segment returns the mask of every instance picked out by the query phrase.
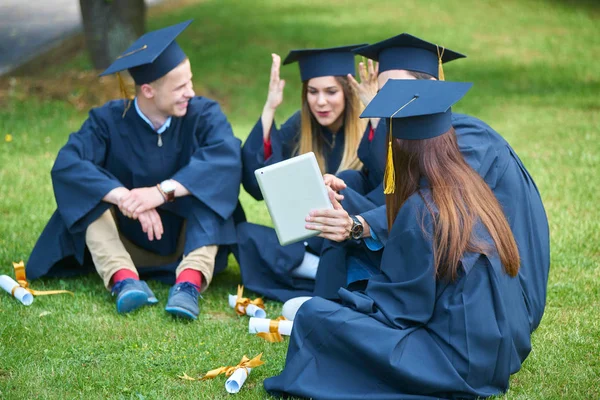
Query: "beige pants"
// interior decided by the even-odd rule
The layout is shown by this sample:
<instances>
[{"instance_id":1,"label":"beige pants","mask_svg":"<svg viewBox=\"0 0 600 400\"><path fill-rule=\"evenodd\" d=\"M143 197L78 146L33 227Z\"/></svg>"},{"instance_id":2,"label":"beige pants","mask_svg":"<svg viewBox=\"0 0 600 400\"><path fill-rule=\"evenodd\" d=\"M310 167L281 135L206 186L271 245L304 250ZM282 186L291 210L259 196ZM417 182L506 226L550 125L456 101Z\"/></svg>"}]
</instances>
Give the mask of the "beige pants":
<instances>
[{"instance_id":1,"label":"beige pants","mask_svg":"<svg viewBox=\"0 0 600 400\"><path fill-rule=\"evenodd\" d=\"M86 229L86 244L91 254L96 269L107 289L110 289L112 276L119 270L127 269L139 275L135 265L140 265L151 267L168 264L176 261L182 256L185 242L185 224L182 229L175 252L168 256L157 255L134 244L119 232L112 209L108 209ZM205 291L212 279L218 246L214 245L208 245L194 250L183 258L176 270L176 278L185 269L192 269L201 272L203 276L201 292Z\"/></svg>"}]
</instances>

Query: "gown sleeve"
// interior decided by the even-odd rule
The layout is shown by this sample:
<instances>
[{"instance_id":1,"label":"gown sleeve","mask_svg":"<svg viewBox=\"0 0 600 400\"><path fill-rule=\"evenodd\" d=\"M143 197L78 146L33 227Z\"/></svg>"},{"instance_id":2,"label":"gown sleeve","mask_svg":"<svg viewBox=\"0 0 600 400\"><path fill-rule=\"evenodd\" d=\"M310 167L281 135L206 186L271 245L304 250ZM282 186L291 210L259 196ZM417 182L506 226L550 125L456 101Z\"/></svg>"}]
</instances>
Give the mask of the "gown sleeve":
<instances>
[{"instance_id":1,"label":"gown sleeve","mask_svg":"<svg viewBox=\"0 0 600 400\"><path fill-rule=\"evenodd\" d=\"M93 109L79 131L70 135L66 144L59 152L51 172L53 187L59 213L69 231L78 232L86 227L111 205L102 201L103 197L112 190L123 185L116 177L104 168L107 151L110 139L107 126L101 115L102 111L97 109Z\"/></svg>"},{"instance_id":2,"label":"gown sleeve","mask_svg":"<svg viewBox=\"0 0 600 400\"><path fill-rule=\"evenodd\" d=\"M385 249L381 263L381 273L371 278L364 292L352 292L341 288L339 294L344 304L370 316L390 326L400 329L405 329L426 324L433 314L436 294L436 285L433 249L430 232L424 232L422 227L431 227L431 217L422 200L413 197L404 204L396 219Z\"/></svg>"},{"instance_id":3,"label":"gown sleeve","mask_svg":"<svg viewBox=\"0 0 600 400\"><path fill-rule=\"evenodd\" d=\"M189 163L174 174L172 178L187 188L193 196L199 200L222 218L227 219L231 216L237 205L241 175L240 150L240 140L234 136L231 126L217 102L210 101L203 107L195 133L199 139L199 146L192 155Z\"/></svg>"},{"instance_id":4,"label":"gown sleeve","mask_svg":"<svg viewBox=\"0 0 600 400\"><path fill-rule=\"evenodd\" d=\"M253 197L257 200L264 200L254 173L255 170L287 159L291 157L294 149L296 138L300 131L300 113L298 112L291 117L277 130L275 120L271 128L270 140L272 151L271 157L265 158L262 122L260 118L254 126L244 144L242 148L242 161L243 165L242 182L245 190Z\"/></svg>"}]
</instances>

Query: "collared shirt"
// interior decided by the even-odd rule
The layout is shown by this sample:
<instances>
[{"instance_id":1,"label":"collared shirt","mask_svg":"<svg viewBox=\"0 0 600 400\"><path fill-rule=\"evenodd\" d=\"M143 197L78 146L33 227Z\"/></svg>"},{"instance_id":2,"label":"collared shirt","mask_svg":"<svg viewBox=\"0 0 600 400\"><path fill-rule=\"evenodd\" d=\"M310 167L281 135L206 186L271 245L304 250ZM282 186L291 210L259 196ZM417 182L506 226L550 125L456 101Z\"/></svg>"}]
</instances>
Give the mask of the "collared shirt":
<instances>
[{"instance_id":1,"label":"collared shirt","mask_svg":"<svg viewBox=\"0 0 600 400\"><path fill-rule=\"evenodd\" d=\"M151 126L153 130L155 130L157 134L161 135L164 131L170 127L172 117L168 117L164 124L158 129L154 129L154 127L151 121L143 114L138 105L137 98L138 97L135 97L134 102L135 108L139 116Z\"/></svg>"}]
</instances>

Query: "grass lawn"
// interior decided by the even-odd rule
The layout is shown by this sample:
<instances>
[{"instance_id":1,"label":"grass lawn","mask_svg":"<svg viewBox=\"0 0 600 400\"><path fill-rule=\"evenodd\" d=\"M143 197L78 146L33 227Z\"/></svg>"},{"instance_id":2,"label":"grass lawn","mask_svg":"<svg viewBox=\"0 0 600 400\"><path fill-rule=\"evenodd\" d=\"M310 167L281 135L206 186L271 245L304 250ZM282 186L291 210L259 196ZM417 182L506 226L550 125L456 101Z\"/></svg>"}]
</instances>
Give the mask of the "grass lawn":
<instances>
[{"instance_id":1,"label":"grass lawn","mask_svg":"<svg viewBox=\"0 0 600 400\"><path fill-rule=\"evenodd\" d=\"M467 54L469 58L449 63L445 69L447 80L474 81L475 86L456 109L485 120L512 144L537 182L550 220L552 261L546 312L539 329L533 334L533 349L520 372L514 375L506 399L600 398L600 118L600 34L600 7L591 1L531 0L480 1L476 0L399 1L395 0L329 1L305 0L183 0L178 7L166 6L151 12L147 28L151 30L194 17L195 21L178 40L191 59L197 91L221 102L239 138L244 139L261 112L267 90L271 51L284 56L291 48L318 47L377 41L405 31ZM161 303L126 316L117 315L114 303L97 276L32 282L33 289L69 289L76 295L37 297L31 307L23 307L4 293L0 294L0 399L98 399L227 398L223 377L203 382L186 382L177 377L184 372L193 377L220 366L237 364L244 354L252 357L263 351L264 366L255 369L237 397L247 399L267 398L261 381L281 371L288 343L270 344L247 333L247 317L239 318L227 305L227 293L234 293L241 276L233 257L227 270L216 278L204 298L200 320L190 323L175 321L164 311L169 286L149 282ZM55 206L49 173L57 151L86 118L86 108L96 101L86 96L100 93L100 85L90 86L91 67L83 51L30 75L0 79L0 274L12 275L12 261L26 260ZM297 66L281 68L287 82L284 102L276 118L280 123L299 107L300 85ZM266 208L243 192L241 197L251 222L270 224ZM268 301L268 315L278 316L282 305ZM6 133L12 135L12 142L4 141Z\"/></svg>"}]
</instances>

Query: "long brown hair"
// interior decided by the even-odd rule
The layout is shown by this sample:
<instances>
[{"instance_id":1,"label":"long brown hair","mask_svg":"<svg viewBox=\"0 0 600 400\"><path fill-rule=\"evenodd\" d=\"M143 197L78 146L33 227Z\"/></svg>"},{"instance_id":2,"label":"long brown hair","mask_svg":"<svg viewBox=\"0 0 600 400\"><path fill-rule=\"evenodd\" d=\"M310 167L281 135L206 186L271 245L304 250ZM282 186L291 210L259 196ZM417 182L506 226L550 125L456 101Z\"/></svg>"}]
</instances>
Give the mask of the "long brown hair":
<instances>
[{"instance_id":1,"label":"long brown hair","mask_svg":"<svg viewBox=\"0 0 600 400\"><path fill-rule=\"evenodd\" d=\"M486 182L466 163L459 150L453 127L447 132L434 138L422 140L393 140L393 157L396 176L395 192L386 196L388 227L391 228L401 206L411 195L419 190L419 179L424 176L430 185L433 202L438 211L433 220L434 254L436 277L456 280L460 260L464 252L470 251L488 254L495 250L474 236L473 229L479 219L486 228L495 244L495 248L506 271L511 276L516 276L520 262L518 249L509 225L498 201Z\"/></svg>"},{"instance_id":2,"label":"long brown hair","mask_svg":"<svg viewBox=\"0 0 600 400\"><path fill-rule=\"evenodd\" d=\"M362 168L362 164L357 155L357 151L365 129L365 122L359 118L361 111L361 104L358 95L355 90L350 84L347 77L335 76L335 78L342 88L344 96L344 101L345 105L343 115L344 120L343 124L344 128L344 149L342 159L339 166L338 171L329 171L335 173L343 170L352 169L358 170ZM326 144L321 133L322 128L316 119L312 114L307 100L308 86L308 81L304 81L302 89L302 100L301 117L300 138L294 152L296 154L304 154L312 151L315 155L322 173L326 173L326 164L323 149Z\"/></svg>"}]
</instances>

